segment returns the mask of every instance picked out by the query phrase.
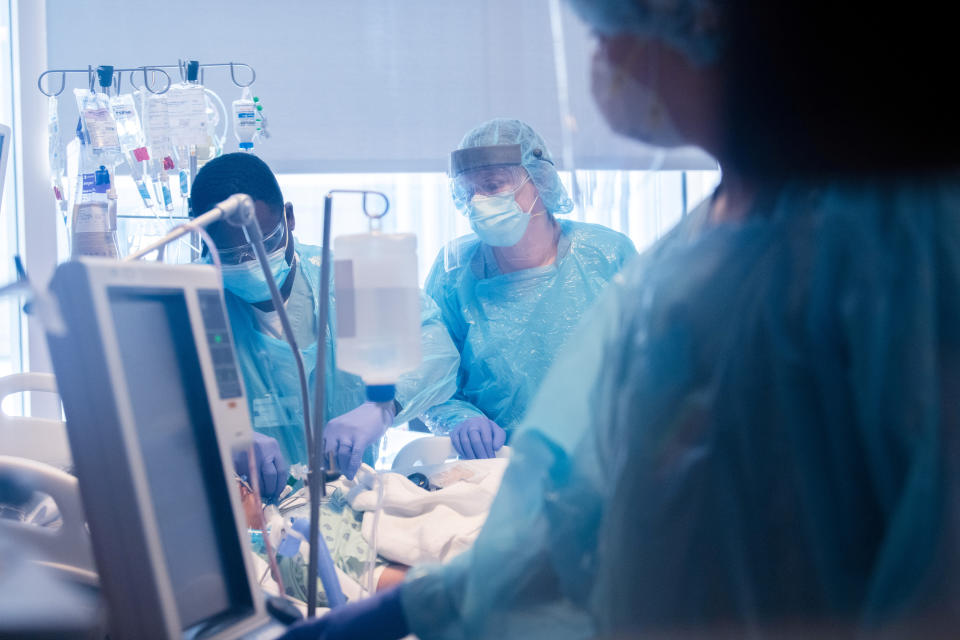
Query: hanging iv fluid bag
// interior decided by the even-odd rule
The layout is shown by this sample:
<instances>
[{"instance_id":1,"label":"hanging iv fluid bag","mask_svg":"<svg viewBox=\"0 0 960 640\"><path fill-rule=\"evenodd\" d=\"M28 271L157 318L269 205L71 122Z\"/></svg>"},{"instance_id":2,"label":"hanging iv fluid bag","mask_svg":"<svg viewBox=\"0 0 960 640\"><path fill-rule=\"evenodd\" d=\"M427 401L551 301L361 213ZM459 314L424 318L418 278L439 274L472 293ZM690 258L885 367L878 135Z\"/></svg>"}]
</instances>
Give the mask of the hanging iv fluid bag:
<instances>
[{"instance_id":1,"label":"hanging iv fluid bag","mask_svg":"<svg viewBox=\"0 0 960 640\"><path fill-rule=\"evenodd\" d=\"M234 118L234 132L240 151L252 152L254 146L253 141L257 133L258 124L256 104L252 98L248 87L244 87L241 98L233 101L232 106Z\"/></svg>"},{"instance_id":2,"label":"hanging iv fluid bag","mask_svg":"<svg viewBox=\"0 0 960 640\"><path fill-rule=\"evenodd\" d=\"M337 346L337 368L361 376L367 386L368 400L381 401L392 399L393 387L401 375L418 367L421 361L420 296L417 269L416 236L412 234L391 234L374 232L341 236L334 241L334 272Z\"/></svg>"}]
</instances>

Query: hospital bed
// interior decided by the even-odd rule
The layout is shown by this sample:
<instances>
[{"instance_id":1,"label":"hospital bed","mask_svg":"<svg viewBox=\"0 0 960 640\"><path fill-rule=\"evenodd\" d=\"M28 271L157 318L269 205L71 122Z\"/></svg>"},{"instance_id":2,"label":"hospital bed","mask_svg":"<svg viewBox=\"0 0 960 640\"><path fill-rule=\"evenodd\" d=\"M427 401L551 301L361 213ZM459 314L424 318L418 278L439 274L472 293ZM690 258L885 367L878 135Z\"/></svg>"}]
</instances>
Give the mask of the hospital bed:
<instances>
[{"instance_id":1,"label":"hospital bed","mask_svg":"<svg viewBox=\"0 0 960 640\"><path fill-rule=\"evenodd\" d=\"M96 575L81 503L77 479L66 471L71 463L64 421L33 417L11 416L2 409L4 399L20 393L29 392L57 393L53 374L21 373L0 378L0 474L16 478L43 498L31 501L22 520L0 520L0 527L7 538L37 551L44 564L59 571L72 580L91 585L96 585ZM58 527L45 526L57 521Z\"/></svg>"},{"instance_id":2,"label":"hospital bed","mask_svg":"<svg viewBox=\"0 0 960 640\"><path fill-rule=\"evenodd\" d=\"M14 453L27 455L0 455L0 473L15 473L38 492L50 496L31 509L22 522L0 520L0 529L8 539L36 550L46 566L56 569L68 579L92 586L97 586L97 577L82 509L76 478L57 466L69 465L69 450L66 446L64 424L60 421L4 415L0 416L0 428L6 435L16 431L18 437L4 442L17 444L0 453ZM418 473L429 476L457 466L460 462L449 438L441 436L426 436L407 443L397 454L389 471L405 476ZM0 380L0 394L7 395L29 390L56 392L53 375L20 374ZM277 587L263 570L267 565L257 562L260 585L270 592L277 593ZM364 583L359 590L355 587L348 591L350 598L368 596L365 580L354 580ZM44 526L52 512L59 515L58 527ZM500 459L510 457L510 447L504 447L497 453ZM436 518L425 520L423 526L436 527ZM287 511L288 516L303 515L302 511ZM346 583L352 579L341 573L341 582ZM410 519L416 528L416 516ZM409 537L411 531L405 530L403 534ZM304 603L297 603L303 612ZM343 487L353 486L344 481ZM40 432L44 437L35 437Z\"/></svg>"},{"instance_id":3,"label":"hospital bed","mask_svg":"<svg viewBox=\"0 0 960 640\"><path fill-rule=\"evenodd\" d=\"M3 409L6 400L22 393L33 392L57 394L55 376L47 373L17 373L0 378L0 455L20 457L45 463L61 469L68 469L72 463L64 422L60 420L9 415Z\"/></svg>"}]
</instances>

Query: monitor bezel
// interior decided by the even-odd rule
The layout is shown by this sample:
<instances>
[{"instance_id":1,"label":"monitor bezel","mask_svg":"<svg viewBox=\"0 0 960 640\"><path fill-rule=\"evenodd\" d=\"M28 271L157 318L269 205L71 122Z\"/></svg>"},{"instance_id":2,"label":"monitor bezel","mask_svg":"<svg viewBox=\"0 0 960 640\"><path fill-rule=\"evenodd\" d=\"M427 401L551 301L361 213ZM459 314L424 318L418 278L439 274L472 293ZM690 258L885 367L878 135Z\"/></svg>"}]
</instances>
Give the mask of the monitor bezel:
<instances>
[{"instance_id":1,"label":"monitor bezel","mask_svg":"<svg viewBox=\"0 0 960 640\"><path fill-rule=\"evenodd\" d=\"M154 627L151 636L179 638L198 627L223 626L205 639L229 638L270 621L253 568L246 522L233 476L232 450L251 444L253 435L245 396L221 400L213 372L213 363L200 310L198 291L214 289L223 290L215 268L204 265L170 265L142 262L120 263L109 259L83 258L60 265L50 286L57 295L68 331L75 329L84 336L74 341L70 336L48 336L68 423L68 432L84 505L87 511L98 570L117 573L116 580L101 578L110 611L111 625L132 630L142 623ZM110 289L156 291L161 289L183 291L217 439L226 489L233 515L252 609L239 616L228 611L204 620L187 630L182 629L166 564L140 447L110 303ZM136 572L116 566L118 550L141 550L144 556ZM134 598L157 600L157 614L120 605ZM103 463L112 459L115 467L103 478ZM97 445L97 441L114 439L119 446ZM117 483L129 482L130 491L116 490ZM127 508L106 502L114 499L126 504ZM99 438L91 438L90 431L100 429ZM225 326L234 345L228 319ZM107 382L106 387L96 384L98 378ZM102 494L113 488L113 495L108 498Z\"/></svg>"}]
</instances>

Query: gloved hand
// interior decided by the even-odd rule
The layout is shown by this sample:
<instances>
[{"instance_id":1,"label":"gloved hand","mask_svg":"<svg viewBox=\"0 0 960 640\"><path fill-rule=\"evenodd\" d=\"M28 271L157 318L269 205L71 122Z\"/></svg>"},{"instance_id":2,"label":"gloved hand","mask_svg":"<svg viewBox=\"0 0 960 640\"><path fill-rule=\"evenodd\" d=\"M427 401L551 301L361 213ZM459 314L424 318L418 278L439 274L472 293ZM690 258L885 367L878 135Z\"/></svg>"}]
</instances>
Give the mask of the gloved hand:
<instances>
[{"instance_id":1,"label":"gloved hand","mask_svg":"<svg viewBox=\"0 0 960 640\"><path fill-rule=\"evenodd\" d=\"M324 429L324 451L327 456L334 454L339 471L349 479L353 478L360 466L364 450L380 437L393 422L394 409L392 404L386 406L371 402L366 402L357 408L329 421Z\"/></svg>"},{"instance_id":2,"label":"gloved hand","mask_svg":"<svg viewBox=\"0 0 960 640\"><path fill-rule=\"evenodd\" d=\"M402 607L400 597L400 586L377 593L369 598L352 602L333 609L323 617L302 621L291 627L279 640L351 640L359 638L370 640L397 640L409 634L408 626Z\"/></svg>"},{"instance_id":3,"label":"gloved hand","mask_svg":"<svg viewBox=\"0 0 960 640\"><path fill-rule=\"evenodd\" d=\"M504 445L506 438L506 432L492 420L482 416L477 416L465 420L459 423L449 434L452 444L460 456L465 459L474 459L493 458L498 450Z\"/></svg>"},{"instance_id":4,"label":"gloved hand","mask_svg":"<svg viewBox=\"0 0 960 640\"><path fill-rule=\"evenodd\" d=\"M281 453L279 445L275 439L260 433L254 432L253 444L255 455L261 499L266 502L272 502L277 500L286 484L289 474L289 468ZM233 460L236 474L242 478L249 479L250 475L247 450L243 449L234 453Z\"/></svg>"}]
</instances>

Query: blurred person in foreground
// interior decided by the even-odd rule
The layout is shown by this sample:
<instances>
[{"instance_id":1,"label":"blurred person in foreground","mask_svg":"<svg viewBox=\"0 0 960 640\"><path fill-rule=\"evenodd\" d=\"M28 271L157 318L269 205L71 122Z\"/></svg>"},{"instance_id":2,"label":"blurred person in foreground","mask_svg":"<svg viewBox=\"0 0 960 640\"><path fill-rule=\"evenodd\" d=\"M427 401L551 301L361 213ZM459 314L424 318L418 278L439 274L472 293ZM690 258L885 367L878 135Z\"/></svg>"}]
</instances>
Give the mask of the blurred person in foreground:
<instances>
[{"instance_id":1,"label":"blurred person in foreground","mask_svg":"<svg viewBox=\"0 0 960 640\"><path fill-rule=\"evenodd\" d=\"M612 128L625 135L660 146L696 144L718 158L724 173L718 191L608 287L548 376L512 443L513 457L483 530L471 551L443 567L414 568L401 586L290 632L289 637L340 638L353 631L390 639L411 631L421 638L618 637L950 636L957 629L960 441L960 138L948 93L953 23L935 9L748 0L575 0L574 7L599 36L593 66L593 95Z\"/></svg>"}]
</instances>

